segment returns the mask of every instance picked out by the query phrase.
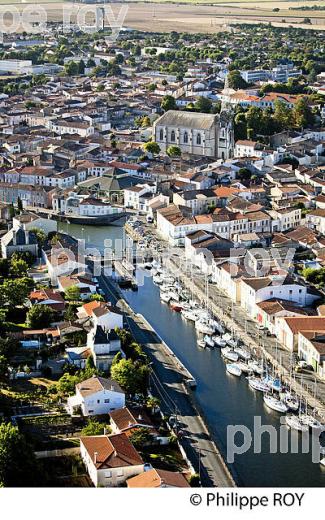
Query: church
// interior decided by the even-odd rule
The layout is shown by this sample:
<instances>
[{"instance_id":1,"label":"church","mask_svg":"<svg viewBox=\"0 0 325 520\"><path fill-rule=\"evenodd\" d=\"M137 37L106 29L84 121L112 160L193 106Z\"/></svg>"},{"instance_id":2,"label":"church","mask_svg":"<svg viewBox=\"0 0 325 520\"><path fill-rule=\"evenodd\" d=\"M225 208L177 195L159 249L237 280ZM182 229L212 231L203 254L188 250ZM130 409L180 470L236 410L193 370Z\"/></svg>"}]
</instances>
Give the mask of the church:
<instances>
[{"instance_id":1,"label":"church","mask_svg":"<svg viewBox=\"0 0 325 520\"><path fill-rule=\"evenodd\" d=\"M209 114L186 111L169 110L154 122L153 129L154 140L158 143L162 152L166 152L168 147L173 145L179 147L183 153L194 155L226 160L233 156L234 143L233 120L232 114L227 111L223 111L219 114Z\"/></svg>"}]
</instances>

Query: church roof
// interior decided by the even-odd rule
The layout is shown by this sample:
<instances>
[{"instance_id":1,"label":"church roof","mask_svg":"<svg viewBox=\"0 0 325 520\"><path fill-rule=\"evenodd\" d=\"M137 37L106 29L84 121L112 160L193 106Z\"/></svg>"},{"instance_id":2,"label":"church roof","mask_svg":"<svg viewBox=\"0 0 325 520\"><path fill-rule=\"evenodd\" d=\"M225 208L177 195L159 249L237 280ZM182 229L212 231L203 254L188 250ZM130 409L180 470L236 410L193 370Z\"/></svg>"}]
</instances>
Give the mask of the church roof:
<instances>
[{"instance_id":1,"label":"church roof","mask_svg":"<svg viewBox=\"0 0 325 520\"><path fill-rule=\"evenodd\" d=\"M196 113L190 112L173 110L169 110L158 119L156 123L158 125L190 128L202 130L207 130L211 128L218 120L219 115L213 114Z\"/></svg>"}]
</instances>

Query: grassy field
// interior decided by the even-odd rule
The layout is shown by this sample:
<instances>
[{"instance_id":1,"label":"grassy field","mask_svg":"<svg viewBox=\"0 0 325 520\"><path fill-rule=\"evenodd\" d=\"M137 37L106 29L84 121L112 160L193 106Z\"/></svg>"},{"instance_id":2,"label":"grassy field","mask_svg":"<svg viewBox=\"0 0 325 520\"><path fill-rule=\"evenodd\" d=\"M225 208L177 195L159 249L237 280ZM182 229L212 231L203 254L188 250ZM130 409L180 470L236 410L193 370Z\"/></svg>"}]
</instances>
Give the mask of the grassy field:
<instances>
[{"instance_id":1,"label":"grassy field","mask_svg":"<svg viewBox=\"0 0 325 520\"><path fill-rule=\"evenodd\" d=\"M325 30L325 11L311 11L289 10L289 7L320 5L325 6L325 0L278 1L272 2L265 0L256 1L238 0L234 2L222 2L222 0L183 0L179 3L168 0L149 0L145 2L134 0L126 0L122 3L128 5L128 11L123 26L145 31L169 32L173 30L181 32L204 32L211 33L223 30L227 25L232 24L248 23L253 24L264 22L280 27L286 27L290 25L306 29ZM62 21L64 7L73 7L72 23L78 10L86 4L67 2L41 2L47 12L48 21ZM0 12L8 11L8 1L0 0ZM111 6L116 17L120 9L121 4L114 2ZM20 11L28 2L23 4L17 0L11 0ZM306 24L302 23L305 17L310 17L312 24ZM10 24L10 18L9 13L4 16L5 22ZM93 9L94 4L88 4L89 9ZM280 9L276 12L272 11L275 7Z\"/></svg>"}]
</instances>

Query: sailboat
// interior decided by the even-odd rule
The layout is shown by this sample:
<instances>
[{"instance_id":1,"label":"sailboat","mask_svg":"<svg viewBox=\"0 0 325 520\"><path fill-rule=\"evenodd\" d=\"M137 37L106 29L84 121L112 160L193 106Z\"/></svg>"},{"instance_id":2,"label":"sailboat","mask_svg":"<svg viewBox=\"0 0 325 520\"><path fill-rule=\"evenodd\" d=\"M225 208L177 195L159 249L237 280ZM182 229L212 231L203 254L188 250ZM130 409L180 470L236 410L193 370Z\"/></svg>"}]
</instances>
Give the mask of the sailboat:
<instances>
[{"instance_id":1,"label":"sailboat","mask_svg":"<svg viewBox=\"0 0 325 520\"><path fill-rule=\"evenodd\" d=\"M242 372L246 373L249 373L250 371L250 369L247 363L243 361L238 361L237 366L239 366L242 371Z\"/></svg>"},{"instance_id":2,"label":"sailboat","mask_svg":"<svg viewBox=\"0 0 325 520\"><path fill-rule=\"evenodd\" d=\"M237 347L234 348L234 351L238 353L239 357L240 357L246 361L248 361L251 357L251 356L250 352L242 347L237 346Z\"/></svg>"},{"instance_id":3,"label":"sailboat","mask_svg":"<svg viewBox=\"0 0 325 520\"><path fill-rule=\"evenodd\" d=\"M214 347L214 342L213 340L210 336L206 335L205 335L203 339L204 339L205 343L210 347Z\"/></svg>"},{"instance_id":4,"label":"sailboat","mask_svg":"<svg viewBox=\"0 0 325 520\"><path fill-rule=\"evenodd\" d=\"M221 348L221 354L227 359L234 362L238 361L239 356L238 355L238 354L228 347L224 347L226 348Z\"/></svg>"},{"instance_id":5,"label":"sailboat","mask_svg":"<svg viewBox=\"0 0 325 520\"><path fill-rule=\"evenodd\" d=\"M264 381L257 377L252 376L247 378L249 386L253 389L265 393L269 392L269 387Z\"/></svg>"},{"instance_id":6,"label":"sailboat","mask_svg":"<svg viewBox=\"0 0 325 520\"><path fill-rule=\"evenodd\" d=\"M291 411L298 411L299 407L299 403L298 399L293 396L290 392L283 392L285 393L280 393L280 398Z\"/></svg>"},{"instance_id":7,"label":"sailboat","mask_svg":"<svg viewBox=\"0 0 325 520\"><path fill-rule=\"evenodd\" d=\"M287 415L285 418L286 423L288 427L297 431L303 432L307 432L309 431L309 427L305 424L303 422L300 418L299 416L293 415Z\"/></svg>"},{"instance_id":8,"label":"sailboat","mask_svg":"<svg viewBox=\"0 0 325 520\"><path fill-rule=\"evenodd\" d=\"M283 401L273 395L269 394L265 394L263 397L264 403L271 409L281 413L286 413L288 410L288 408Z\"/></svg>"},{"instance_id":9,"label":"sailboat","mask_svg":"<svg viewBox=\"0 0 325 520\"><path fill-rule=\"evenodd\" d=\"M239 366L235 363L228 363L227 362L226 367L227 372L235 376L240 377L242 373L242 372Z\"/></svg>"},{"instance_id":10,"label":"sailboat","mask_svg":"<svg viewBox=\"0 0 325 520\"><path fill-rule=\"evenodd\" d=\"M171 298L170 294L165 292L161 292L160 295L160 299L165 303L170 303L168 302L172 299Z\"/></svg>"},{"instance_id":11,"label":"sailboat","mask_svg":"<svg viewBox=\"0 0 325 520\"><path fill-rule=\"evenodd\" d=\"M300 415L300 420L312 430L320 430L324 427L323 426L316 418L311 415L307 413Z\"/></svg>"},{"instance_id":12,"label":"sailboat","mask_svg":"<svg viewBox=\"0 0 325 520\"><path fill-rule=\"evenodd\" d=\"M226 345L226 341L219 336L215 335L211 337L212 338L214 342L217 347L225 347Z\"/></svg>"},{"instance_id":13,"label":"sailboat","mask_svg":"<svg viewBox=\"0 0 325 520\"><path fill-rule=\"evenodd\" d=\"M249 360L248 363L249 368L254 372L259 375L263 375L264 371L263 363L261 363L256 360Z\"/></svg>"}]
</instances>

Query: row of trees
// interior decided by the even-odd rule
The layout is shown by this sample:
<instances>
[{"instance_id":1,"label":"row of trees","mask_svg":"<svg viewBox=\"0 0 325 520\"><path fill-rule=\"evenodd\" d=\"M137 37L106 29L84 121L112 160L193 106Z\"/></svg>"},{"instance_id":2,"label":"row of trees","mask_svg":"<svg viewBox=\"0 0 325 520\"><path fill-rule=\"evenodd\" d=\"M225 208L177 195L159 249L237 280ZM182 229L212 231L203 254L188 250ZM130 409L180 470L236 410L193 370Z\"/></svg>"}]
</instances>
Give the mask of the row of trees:
<instances>
[{"instance_id":1,"label":"row of trees","mask_svg":"<svg viewBox=\"0 0 325 520\"><path fill-rule=\"evenodd\" d=\"M268 136L286 129L299 129L309 127L313 125L315 120L315 116L306 98L301 97L292 109L287 106L284 102L276 100L274 110L269 108L264 110L258 107L252 106L247 110L240 107L237 108L237 112L234 119L235 129L235 139L255 138L258 136Z\"/></svg>"}]
</instances>

